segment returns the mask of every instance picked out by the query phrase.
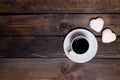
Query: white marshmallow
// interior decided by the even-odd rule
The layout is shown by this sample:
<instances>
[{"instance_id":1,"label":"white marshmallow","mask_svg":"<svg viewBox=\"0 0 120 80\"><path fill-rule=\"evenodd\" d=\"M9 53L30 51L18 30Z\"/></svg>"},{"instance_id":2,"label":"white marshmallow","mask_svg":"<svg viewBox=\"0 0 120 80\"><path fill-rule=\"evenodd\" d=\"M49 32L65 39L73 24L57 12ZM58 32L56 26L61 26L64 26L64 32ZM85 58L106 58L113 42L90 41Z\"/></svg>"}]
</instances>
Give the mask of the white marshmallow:
<instances>
[{"instance_id":1,"label":"white marshmallow","mask_svg":"<svg viewBox=\"0 0 120 80\"><path fill-rule=\"evenodd\" d=\"M109 29L105 29L102 34L102 42L105 43L110 43L116 40L116 34L114 33Z\"/></svg>"},{"instance_id":2,"label":"white marshmallow","mask_svg":"<svg viewBox=\"0 0 120 80\"><path fill-rule=\"evenodd\" d=\"M103 28L104 24L104 20L102 18L98 18L96 19L92 19L89 24L92 29L97 32L100 32Z\"/></svg>"}]
</instances>

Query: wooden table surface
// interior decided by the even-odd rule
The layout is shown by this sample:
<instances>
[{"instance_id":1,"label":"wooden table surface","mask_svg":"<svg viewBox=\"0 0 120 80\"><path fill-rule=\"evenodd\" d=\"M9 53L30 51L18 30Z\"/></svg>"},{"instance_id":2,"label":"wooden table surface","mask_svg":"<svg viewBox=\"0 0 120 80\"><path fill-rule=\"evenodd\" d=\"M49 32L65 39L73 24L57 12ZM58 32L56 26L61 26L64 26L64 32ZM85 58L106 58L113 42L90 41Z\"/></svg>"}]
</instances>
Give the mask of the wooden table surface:
<instances>
[{"instance_id":1,"label":"wooden table surface","mask_svg":"<svg viewBox=\"0 0 120 80\"><path fill-rule=\"evenodd\" d=\"M0 80L120 80L120 0L65 0L0 0ZM98 41L99 46L98 51L95 57L90 61L86 63L82 64L75 63L71 61L66 57L64 52L63 49L63 41L66 34L72 29L76 28L79 27L85 28L91 31L96 37ZM97 33L90 28L89 26L89 22L92 17L100 17L104 19L105 23L104 29L106 28L110 28L111 30L117 34L117 39L114 43L106 44L102 43L101 39L102 33Z\"/></svg>"}]
</instances>

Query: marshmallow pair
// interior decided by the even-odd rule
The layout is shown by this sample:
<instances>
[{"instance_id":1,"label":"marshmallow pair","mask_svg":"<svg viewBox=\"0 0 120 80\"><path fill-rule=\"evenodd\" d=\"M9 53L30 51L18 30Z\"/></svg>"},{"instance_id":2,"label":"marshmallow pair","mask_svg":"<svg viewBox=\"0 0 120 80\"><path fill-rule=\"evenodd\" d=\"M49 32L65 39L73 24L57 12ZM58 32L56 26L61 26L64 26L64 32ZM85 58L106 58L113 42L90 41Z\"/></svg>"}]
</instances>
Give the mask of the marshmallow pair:
<instances>
[{"instance_id":1,"label":"marshmallow pair","mask_svg":"<svg viewBox=\"0 0 120 80\"><path fill-rule=\"evenodd\" d=\"M114 33L109 29L105 29L102 33L102 42L105 43L110 43L116 40L116 34ZM97 32L101 32L103 28L104 24L104 20L101 18L97 18L95 19L91 19L90 24L89 24L92 29Z\"/></svg>"}]
</instances>

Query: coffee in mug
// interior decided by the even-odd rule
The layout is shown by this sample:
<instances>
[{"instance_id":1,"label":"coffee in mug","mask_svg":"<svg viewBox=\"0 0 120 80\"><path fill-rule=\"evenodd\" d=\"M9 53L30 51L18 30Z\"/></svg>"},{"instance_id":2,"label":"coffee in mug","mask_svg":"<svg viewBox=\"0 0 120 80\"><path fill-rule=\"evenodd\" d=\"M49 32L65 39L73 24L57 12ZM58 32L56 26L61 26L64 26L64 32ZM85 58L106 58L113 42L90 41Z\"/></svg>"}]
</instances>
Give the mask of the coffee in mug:
<instances>
[{"instance_id":1,"label":"coffee in mug","mask_svg":"<svg viewBox=\"0 0 120 80\"><path fill-rule=\"evenodd\" d=\"M75 38L74 38L72 42L72 45L71 46L73 51L78 54L82 54L86 52L88 49L89 48L89 44L86 38L82 37L83 36L79 36Z\"/></svg>"}]
</instances>

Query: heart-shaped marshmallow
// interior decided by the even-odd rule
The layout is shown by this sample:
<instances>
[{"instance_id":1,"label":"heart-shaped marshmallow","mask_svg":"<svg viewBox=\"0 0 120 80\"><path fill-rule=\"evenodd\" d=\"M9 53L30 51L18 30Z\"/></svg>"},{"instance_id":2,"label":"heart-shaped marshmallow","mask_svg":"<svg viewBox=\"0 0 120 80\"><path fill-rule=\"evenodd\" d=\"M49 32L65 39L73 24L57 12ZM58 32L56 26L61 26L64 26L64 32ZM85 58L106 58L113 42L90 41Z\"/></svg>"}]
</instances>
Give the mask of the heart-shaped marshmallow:
<instances>
[{"instance_id":1,"label":"heart-shaped marshmallow","mask_svg":"<svg viewBox=\"0 0 120 80\"><path fill-rule=\"evenodd\" d=\"M92 29L97 32L100 32L103 28L104 24L104 20L101 18L97 18L95 19L91 19L90 24L89 24Z\"/></svg>"},{"instance_id":2,"label":"heart-shaped marshmallow","mask_svg":"<svg viewBox=\"0 0 120 80\"><path fill-rule=\"evenodd\" d=\"M115 33L114 33L109 29L105 29L102 34L102 42L105 43L110 43L116 40L116 36Z\"/></svg>"}]
</instances>

